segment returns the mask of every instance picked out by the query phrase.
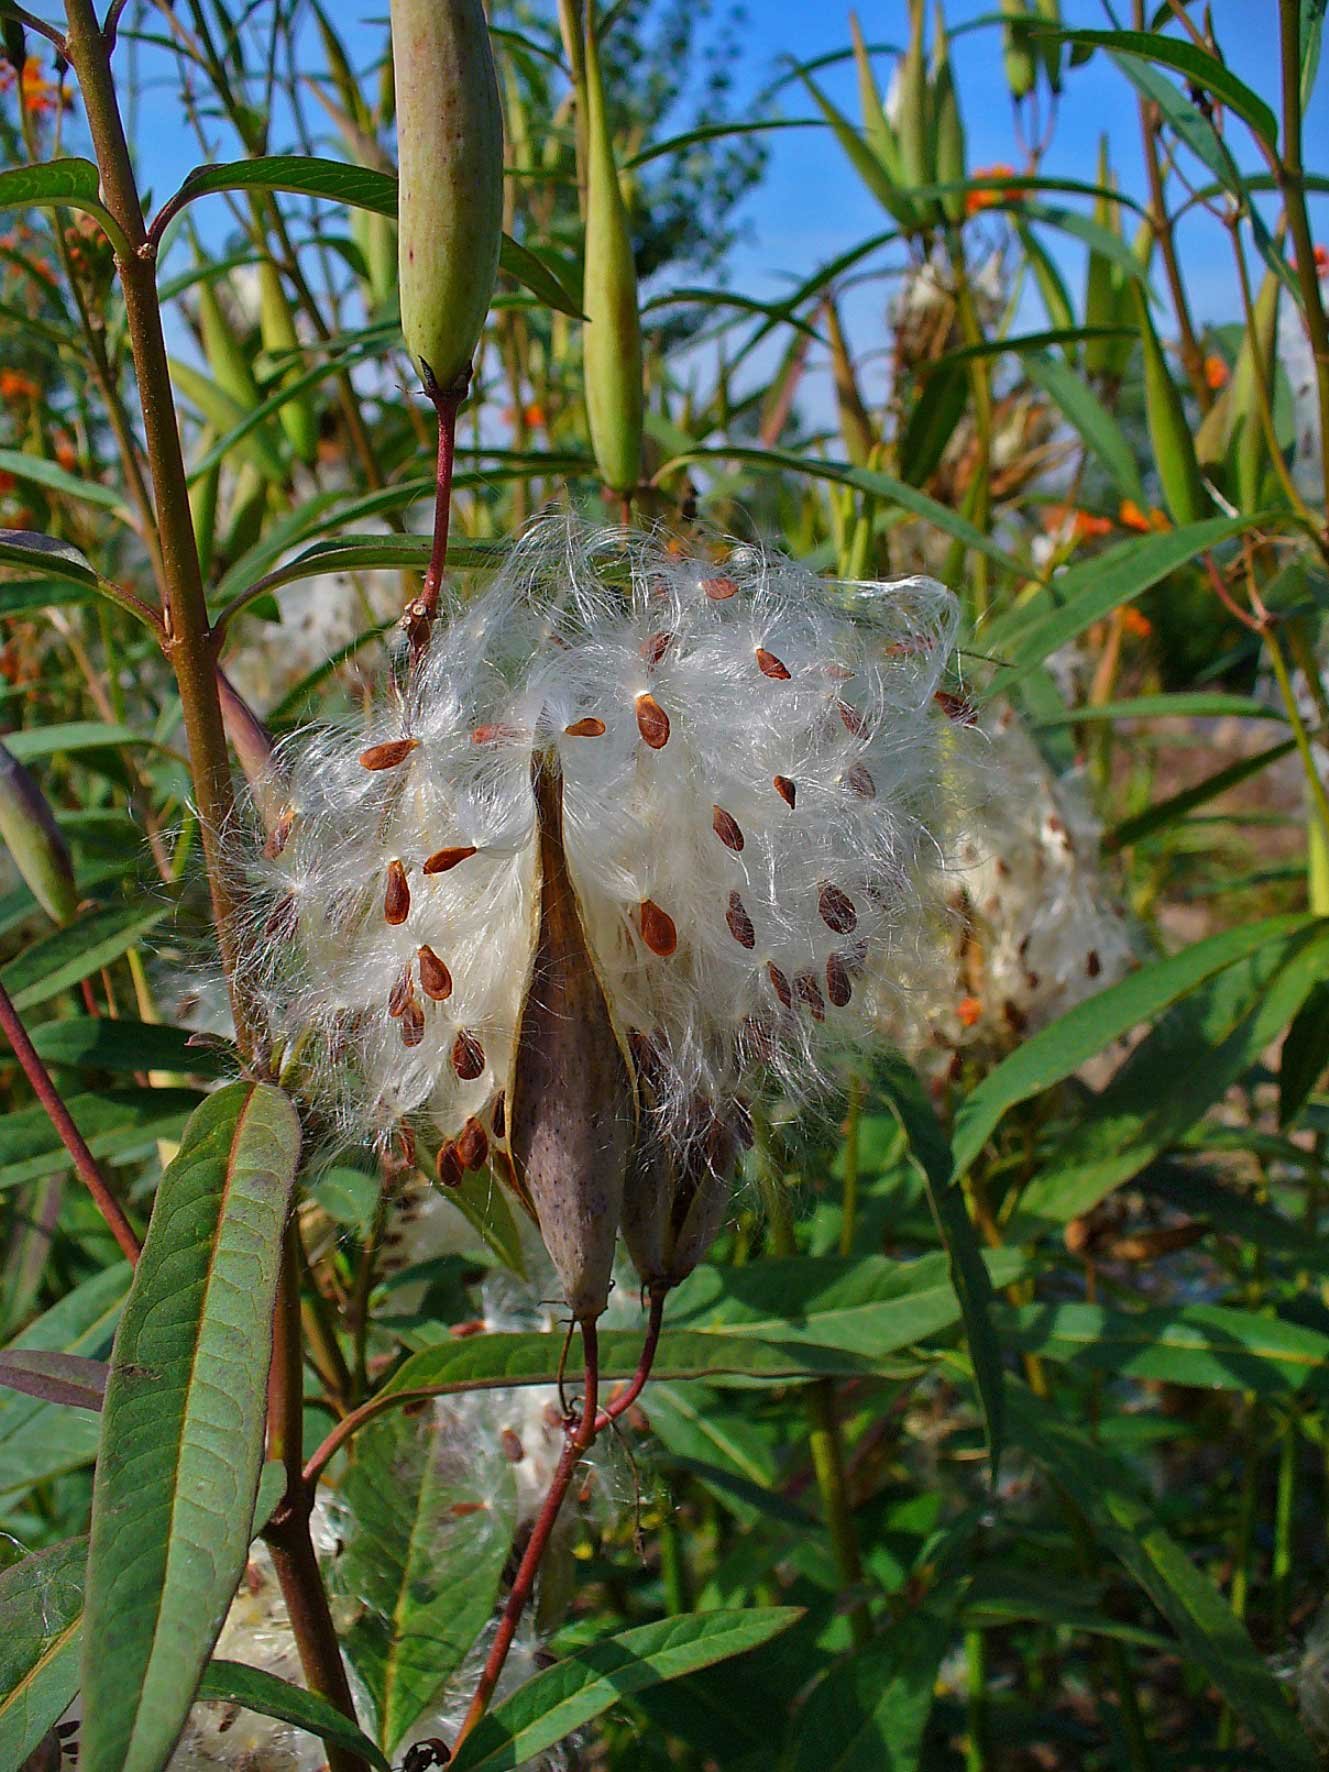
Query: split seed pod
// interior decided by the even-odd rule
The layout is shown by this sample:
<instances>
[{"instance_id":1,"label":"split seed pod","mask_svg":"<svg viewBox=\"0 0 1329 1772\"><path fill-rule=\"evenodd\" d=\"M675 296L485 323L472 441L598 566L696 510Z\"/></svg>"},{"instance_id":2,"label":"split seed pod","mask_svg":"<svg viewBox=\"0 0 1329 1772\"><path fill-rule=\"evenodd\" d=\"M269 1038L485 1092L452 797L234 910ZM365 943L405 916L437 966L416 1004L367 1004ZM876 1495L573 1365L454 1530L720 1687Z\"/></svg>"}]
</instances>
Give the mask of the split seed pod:
<instances>
[{"instance_id":1,"label":"split seed pod","mask_svg":"<svg viewBox=\"0 0 1329 1772\"><path fill-rule=\"evenodd\" d=\"M531 761L538 830L536 935L515 1037L507 1115L509 1147L519 1183L534 1203L542 1235L574 1317L581 1323L598 1317L606 1307L627 1169L637 1134L637 1102L630 1063L590 950L563 843L563 776L554 752L537 752Z\"/></svg>"},{"instance_id":2,"label":"split seed pod","mask_svg":"<svg viewBox=\"0 0 1329 1772\"><path fill-rule=\"evenodd\" d=\"M393 0L390 8L396 91L399 174L399 274L402 326L408 352L422 375L427 390L450 391L466 379L494 289L502 230L503 170L501 106L482 0Z\"/></svg>"}]
</instances>

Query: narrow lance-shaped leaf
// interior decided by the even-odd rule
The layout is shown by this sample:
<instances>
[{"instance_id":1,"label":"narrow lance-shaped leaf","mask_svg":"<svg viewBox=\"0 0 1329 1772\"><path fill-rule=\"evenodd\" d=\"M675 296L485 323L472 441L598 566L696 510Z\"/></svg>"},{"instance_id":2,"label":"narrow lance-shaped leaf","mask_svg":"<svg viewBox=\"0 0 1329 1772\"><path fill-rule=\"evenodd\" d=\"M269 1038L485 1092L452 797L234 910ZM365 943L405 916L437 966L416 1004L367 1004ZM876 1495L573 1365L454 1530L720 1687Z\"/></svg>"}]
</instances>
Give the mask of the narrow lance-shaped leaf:
<instances>
[{"instance_id":1,"label":"narrow lance-shaped leaf","mask_svg":"<svg viewBox=\"0 0 1329 1772\"><path fill-rule=\"evenodd\" d=\"M243 1569L261 1463L272 1321L283 1229L299 1151L299 1123L289 1100L272 1086L238 1083L211 1096L188 1122L179 1154L164 1175L113 1352L94 1491L83 1681L85 1718L80 1761L86 1772L157 1772L169 1756Z\"/></svg>"},{"instance_id":2,"label":"narrow lance-shaped leaf","mask_svg":"<svg viewBox=\"0 0 1329 1772\"><path fill-rule=\"evenodd\" d=\"M21 1768L70 1703L77 1689L83 1573L88 1541L79 1537L26 1557L0 1574L0 1766Z\"/></svg>"}]
</instances>

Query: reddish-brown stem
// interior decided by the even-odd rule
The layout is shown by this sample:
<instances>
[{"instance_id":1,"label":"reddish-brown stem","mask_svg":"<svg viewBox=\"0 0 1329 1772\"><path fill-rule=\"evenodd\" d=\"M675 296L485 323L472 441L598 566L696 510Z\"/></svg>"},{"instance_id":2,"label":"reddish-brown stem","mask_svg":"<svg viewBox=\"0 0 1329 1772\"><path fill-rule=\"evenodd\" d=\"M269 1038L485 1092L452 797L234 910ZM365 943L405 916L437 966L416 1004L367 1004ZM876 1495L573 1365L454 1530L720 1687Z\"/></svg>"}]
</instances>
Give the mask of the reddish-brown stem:
<instances>
[{"instance_id":1,"label":"reddish-brown stem","mask_svg":"<svg viewBox=\"0 0 1329 1772\"><path fill-rule=\"evenodd\" d=\"M8 992L0 984L0 1024L26 1076L72 1159L77 1172L88 1188L97 1207L119 1246L131 1263L137 1262L140 1250L139 1240L109 1188L85 1140L75 1124L44 1064L34 1047Z\"/></svg>"},{"instance_id":2,"label":"reddish-brown stem","mask_svg":"<svg viewBox=\"0 0 1329 1772\"><path fill-rule=\"evenodd\" d=\"M568 1429L560 1459L516 1574L473 1698L453 1745L453 1754L480 1721L494 1692L576 1468L595 1437L599 1425L598 1402L598 1333L594 1320L581 1321L584 1368L584 1394L581 1415Z\"/></svg>"},{"instance_id":3,"label":"reddish-brown stem","mask_svg":"<svg viewBox=\"0 0 1329 1772\"><path fill-rule=\"evenodd\" d=\"M434 404L438 419L438 439L433 538L431 554L420 596L408 605L405 616L412 662L419 659L427 647L432 624L436 614L447 558L458 410L469 383L469 371L464 380L445 391L430 382L426 390Z\"/></svg>"},{"instance_id":4,"label":"reddish-brown stem","mask_svg":"<svg viewBox=\"0 0 1329 1772\"><path fill-rule=\"evenodd\" d=\"M626 1389L620 1394L612 1398L596 1418L595 1431L596 1435L629 1410L640 1395L651 1373L661 1333L666 1292L664 1288L651 1290L648 1323L638 1366Z\"/></svg>"}]
</instances>

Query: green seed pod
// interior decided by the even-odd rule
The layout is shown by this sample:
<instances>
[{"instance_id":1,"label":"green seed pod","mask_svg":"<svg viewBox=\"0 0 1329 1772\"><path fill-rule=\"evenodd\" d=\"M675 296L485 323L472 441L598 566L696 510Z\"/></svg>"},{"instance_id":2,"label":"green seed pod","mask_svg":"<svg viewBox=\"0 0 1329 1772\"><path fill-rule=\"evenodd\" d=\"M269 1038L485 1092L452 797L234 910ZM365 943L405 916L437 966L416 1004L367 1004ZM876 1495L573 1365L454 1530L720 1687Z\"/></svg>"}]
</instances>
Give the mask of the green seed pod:
<instances>
[{"instance_id":1,"label":"green seed pod","mask_svg":"<svg viewBox=\"0 0 1329 1772\"><path fill-rule=\"evenodd\" d=\"M1240 348L1231 387L1232 437L1235 453L1233 480L1239 509L1252 513L1261 508L1260 489L1269 460L1267 440L1260 413L1257 386L1262 385L1272 393L1275 383L1276 343L1280 281L1272 270L1267 272L1255 300L1253 333L1248 329Z\"/></svg>"},{"instance_id":2,"label":"green seed pod","mask_svg":"<svg viewBox=\"0 0 1329 1772\"><path fill-rule=\"evenodd\" d=\"M1202 480L1190 424L1179 392L1169 370L1152 320L1143 286L1132 284L1144 360L1144 383L1147 431L1169 513L1178 527L1198 521L1212 514L1211 502Z\"/></svg>"},{"instance_id":3,"label":"green seed pod","mask_svg":"<svg viewBox=\"0 0 1329 1772\"><path fill-rule=\"evenodd\" d=\"M260 334L265 350L275 356L284 356L297 350L300 343L294 319L278 269L269 259L259 264ZM307 464L314 462L317 450L317 421L312 401L307 390L287 400L279 410L280 423L297 456ZM287 386L301 374L301 364L298 360L282 375L282 383Z\"/></svg>"},{"instance_id":4,"label":"green seed pod","mask_svg":"<svg viewBox=\"0 0 1329 1772\"><path fill-rule=\"evenodd\" d=\"M888 197L883 199L890 212L906 230L915 225L914 212L903 193L904 179L899 140L886 113L884 104L855 12L850 12L849 19L857 75L864 136L881 169ZM875 182L869 179L871 187L877 189Z\"/></svg>"},{"instance_id":5,"label":"green seed pod","mask_svg":"<svg viewBox=\"0 0 1329 1772\"><path fill-rule=\"evenodd\" d=\"M609 489L625 497L634 491L640 479L643 417L642 351L636 275L627 215L618 180L595 27L593 0L588 0L583 43L587 145L587 181L583 309L585 313L584 344L585 395L592 447L602 480Z\"/></svg>"},{"instance_id":6,"label":"green seed pod","mask_svg":"<svg viewBox=\"0 0 1329 1772\"><path fill-rule=\"evenodd\" d=\"M1061 93L1061 41L1054 36L1039 33L1035 39L1052 93ZM1052 25L1060 27L1061 17L1059 0L1034 0L1034 9L1040 18Z\"/></svg>"},{"instance_id":7,"label":"green seed pod","mask_svg":"<svg viewBox=\"0 0 1329 1772\"><path fill-rule=\"evenodd\" d=\"M1034 87L1036 76L1036 65L1027 26L1008 22L1003 29L1003 62L1008 85L1013 98L1018 102L1028 96ZM1017 18L1028 10L1023 0L1001 0L1001 12L1009 18Z\"/></svg>"},{"instance_id":8,"label":"green seed pod","mask_svg":"<svg viewBox=\"0 0 1329 1772\"><path fill-rule=\"evenodd\" d=\"M1113 265L1107 255L1092 248L1088 253L1084 305L1084 322L1087 327L1111 326L1117 323L1119 316L1116 284ZM1100 338L1086 341L1084 355L1086 372L1090 375L1104 375L1112 364L1112 339ZM1101 227L1112 230L1116 207L1106 195L1098 195L1094 202L1093 220ZM1101 187L1107 187L1110 177L1106 135L1100 137L1096 182Z\"/></svg>"},{"instance_id":9,"label":"green seed pod","mask_svg":"<svg viewBox=\"0 0 1329 1772\"><path fill-rule=\"evenodd\" d=\"M482 0L391 0L391 18L399 167L399 277L402 323L407 349L427 388L447 392L466 382L495 286L502 229L503 161L501 105Z\"/></svg>"},{"instance_id":10,"label":"green seed pod","mask_svg":"<svg viewBox=\"0 0 1329 1772\"><path fill-rule=\"evenodd\" d=\"M46 914L58 925L70 924L77 913L77 892L69 853L46 799L28 769L0 743L0 836L17 870Z\"/></svg>"},{"instance_id":11,"label":"green seed pod","mask_svg":"<svg viewBox=\"0 0 1329 1772\"><path fill-rule=\"evenodd\" d=\"M911 189L935 183L935 166L932 153L931 112L924 45L925 12L923 0L910 0L910 39L901 67L898 123L902 169L906 187Z\"/></svg>"},{"instance_id":12,"label":"green seed pod","mask_svg":"<svg viewBox=\"0 0 1329 1772\"><path fill-rule=\"evenodd\" d=\"M555 754L537 753L531 767L538 828L536 929L531 962L516 1030L507 1113L509 1147L518 1184L534 1205L542 1235L574 1318L583 1322L599 1317L606 1306L624 1195L625 1177L637 1139L637 1101L630 1063L592 957L563 844L563 777Z\"/></svg>"},{"instance_id":13,"label":"green seed pod","mask_svg":"<svg viewBox=\"0 0 1329 1772\"><path fill-rule=\"evenodd\" d=\"M261 397L251 364L250 354L235 333L222 308L215 285L211 280L204 279L199 286L200 328L204 355L216 385L245 411L251 411L260 403Z\"/></svg>"},{"instance_id":14,"label":"green seed pod","mask_svg":"<svg viewBox=\"0 0 1329 1772\"><path fill-rule=\"evenodd\" d=\"M853 363L841 324L838 309L833 297L828 296L823 305L841 433L850 464L865 468L875 440L875 433L858 385Z\"/></svg>"},{"instance_id":15,"label":"green seed pod","mask_svg":"<svg viewBox=\"0 0 1329 1772\"><path fill-rule=\"evenodd\" d=\"M948 44L942 8L939 2L936 8L934 67L932 82L932 114L935 138L933 156L936 180L939 184L958 183L966 177L966 145L958 98L949 61ZM956 190L940 199L943 213L949 222L959 224L965 217L965 192Z\"/></svg>"}]
</instances>

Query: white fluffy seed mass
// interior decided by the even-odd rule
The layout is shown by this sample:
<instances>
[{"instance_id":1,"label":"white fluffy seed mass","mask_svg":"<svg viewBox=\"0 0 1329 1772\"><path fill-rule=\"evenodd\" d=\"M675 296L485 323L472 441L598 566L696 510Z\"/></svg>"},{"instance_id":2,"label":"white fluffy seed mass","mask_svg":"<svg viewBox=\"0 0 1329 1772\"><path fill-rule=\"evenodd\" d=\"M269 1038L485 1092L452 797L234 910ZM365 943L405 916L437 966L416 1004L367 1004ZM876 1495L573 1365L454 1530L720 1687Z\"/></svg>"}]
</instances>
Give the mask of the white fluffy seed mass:
<instances>
[{"instance_id":1,"label":"white fluffy seed mass","mask_svg":"<svg viewBox=\"0 0 1329 1772\"><path fill-rule=\"evenodd\" d=\"M729 1104L764 1076L800 1098L818 1081L827 1048L867 1038L872 1022L859 979L890 974L894 956L914 949L938 901L946 758L957 734L934 699L954 642L957 606L942 586L921 577L885 584L831 583L755 547L735 546L720 560L690 554L661 536L591 527L560 515L531 526L487 591L442 609L427 654L405 690L380 704L363 728L303 731L279 751L277 794L287 809L265 847L246 950L253 983L292 1056L358 1133L409 1121L448 1141L498 1125L536 928L536 824L532 759L552 754L562 774L565 848L591 951L624 1041L650 1043L653 1111L665 1135L696 1125L697 1103Z\"/></svg>"}]
</instances>

